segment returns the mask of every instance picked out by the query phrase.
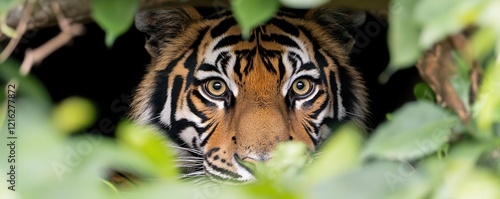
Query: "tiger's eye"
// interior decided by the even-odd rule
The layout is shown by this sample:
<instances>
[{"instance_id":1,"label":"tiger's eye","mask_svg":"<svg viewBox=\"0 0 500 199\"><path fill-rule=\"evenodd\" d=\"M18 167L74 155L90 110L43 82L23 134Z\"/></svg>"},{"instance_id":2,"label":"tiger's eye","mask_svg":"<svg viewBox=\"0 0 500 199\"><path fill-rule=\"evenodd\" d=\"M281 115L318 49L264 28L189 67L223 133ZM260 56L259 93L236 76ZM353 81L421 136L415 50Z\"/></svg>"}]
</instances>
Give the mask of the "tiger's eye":
<instances>
[{"instance_id":1,"label":"tiger's eye","mask_svg":"<svg viewBox=\"0 0 500 199\"><path fill-rule=\"evenodd\" d=\"M211 95L216 96L214 97L219 97L225 94L227 88L225 83L221 80L211 80L207 82L205 86L206 87L206 91Z\"/></svg>"},{"instance_id":2,"label":"tiger's eye","mask_svg":"<svg viewBox=\"0 0 500 199\"><path fill-rule=\"evenodd\" d=\"M309 94L312 89L312 84L310 80L303 78L295 80L295 81L292 86L292 91L298 96L304 96Z\"/></svg>"}]
</instances>

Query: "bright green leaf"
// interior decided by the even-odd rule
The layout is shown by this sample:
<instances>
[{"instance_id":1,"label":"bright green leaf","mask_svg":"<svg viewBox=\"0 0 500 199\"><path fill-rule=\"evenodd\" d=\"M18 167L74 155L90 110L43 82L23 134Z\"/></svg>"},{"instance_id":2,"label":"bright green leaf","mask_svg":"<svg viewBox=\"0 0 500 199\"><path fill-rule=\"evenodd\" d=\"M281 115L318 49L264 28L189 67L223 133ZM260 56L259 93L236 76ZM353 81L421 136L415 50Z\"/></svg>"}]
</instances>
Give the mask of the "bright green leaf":
<instances>
[{"instance_id":1,"label":"bright green leaf","mask_svg":"<svg viewBox=\"0 0 500 199\"><path fill-rule=\"evenodd\" d=\"M479 133L478 136L483 137L490 137L493 133L493 124L496 122L500 122L500 63L493 63L489 64L485 72L484 78L481 85L478 96L478 99L474 105L473 109L474 117L476 120Z\"/></svg>"},{"instance_id":2,"label":"bright green leaf","mask_svg":"<svg viewBox=\"0 0 500 199\"><path fill-rule=\"evenodd\" d=\"M362 139L359 130L350 125L345 125L338 129L335 133L317 153L320 155L305 169L303 173L308 179L307 183L315 182L329 178L333 178L342 173L354 169L359 166L360 162L359 156L361 151Z\"/></svg>"},{"instance_id":3,"label":"bright green leaf","mask_svg":"<svg viewBox=\"0 0 500 199\"><path fill-rule=\"evenodd\" d=\"M307 163L311 162L311 153L305 144L301 142L284 142L279 144L278 144L274 151L272 152L270 160L264 163L257 163L253 165L244 164L248 167L251 168L255 173L256 178L260 181L271 183L274 182L285 182L297 176Z\"/></svg>"},{"instance_id":4,"label":"bright green leaf","mask_svg":"<svg viewBox=\"0 0 500 199\"><path fill-rule=\"evenodd\" d=\"M233 12L235 18L241 28L243 38L249 38L252 30L260 25L264 23L274 16L278 10L280 5L279 0L231 0L231 8Z\"/></svg>"},{"instance_id":5,"label":"bright green leaf","mask_svg":"<svg viewBox=\"0 0 500 199\"><path fill-rule=\"evenodd\" d=\"M315 199L326 198L367 199L386 199L390 193L396 190L401 186L400 182L405 180L413 175L414 170L405 163L397 164L395 163L377 162L341 175L335 178L332 178L309 185L312 187L308 192L307 198Z\"/></svg>"},{"instance_id":6,"label":"bright green leaf","mask_svg":"<svg viewBox=\"0 0 500 199\"><path fill-rule=\"evenodd\" d=\"M471 41L469 44L474 58L475 56L478 60L482 60L488 56L493 50L497 40L498 42L498 36L493 28L489 27L485 27L483 28L479 28L471 37Z\"/></svg>"},{"instance_id":7,"label":"bright green leaf","mask_svg":"<svg viewBox=\"0 0 500 199\"><path fill-rule=\"evenodd\" d=\"M126 147L131 148L135 150L141 154L149 159L153 164L157 166L158 170L160 173L161 177L168 178L176 178L179 172L176 166L175 161L176 157L174 152L168 147L168 142L170 142L154 129L152 127L143 125L135 124L126 120L121 122L117 128L117 132L118 140Z\"/></svg>"},{"instance_id":8,"label":"bright green leaf","mask_svg":"<svg viewBox=\"0 0 500 199\"><path fill-rule=\"evenodd\" d=\"M464 178L458 186L451 198L464 199L476 198L487 199L496 199L500 198L500 177L498 174L494 173L490 170L482 169L475 169L466 176Z\"/></svg>"},{"instance_id":9,"label":"bright green leaf","mask_svg":"<svg viewBox=\"0 0 500 199\"><path fill-rule=\"evenodd\" d=\"M106 37L105 42L108 47L112 46L115 39L129 29L133 23L135 14L138 9L138 0L92 0L91 3L92 17L106 33Z\"/></svg>"},{"instance_id":10,"label":"bright green leaf","mask_svg":"<svg viewBox=\"0 0 500 199\"><path fill-rule=\"evenodd\" d=\"M473 68L467 62L458 52L454 51L453 53L452 51L452 57L454 58L457 68L457 72L454 76L450 78L450 81L454 89L457 93L462 102L467 110L471 109L470 108L470 99L469 101L470 93L470 87L471 83L469 75L470 73L470 68Z\"/></svg>"},{"instance_id":11,"label":"bright green leaf","mask_svg":"<svg viewBox=\"0 0 500 199\"><path fill-rule=\"evenodd\" d=\"M6 61L0 64L0 80L8 82L16 78L17 82L9 82L15 84L16 84L16 94L19 96L24 96L36 101L45 106L49 106L51 102L51 98L46 89L43 85L35 76L29 75L24 77L19 74L19 69L20 65L18 62L11 59L7 59Z\"/></svg>"},{"instance_id":12,"label":"bright green leaf","mask_svg":"<svg viewBox=\"0 0 500 199\"><path fill-rule=\"evenodd\" d=\"M477 19L478 15L481 11L484 4L482 0L469 0L447 1L421 0L415 8L415 20L422 25L422 32L420 38L420 45L422 49L427 49L437 42L443 39L447 36L456 33L461 30L466 26L472 23Z\"/></svg>"},{"instance_id":13,"label":"bright green leaf","mask_svg":"<svg viewBox=\"0 0 500 199\"><path fill-rule=\"evenodd\" d=\"M413 65L420 56L423 50L419 46L418 41L421 27L415 21L413 17L414 8L419 1L417 0L396 0L391 3L390 10L389 24L390 24L388 32L388 42L390 54L390 67L386 70L395 70L410 67Z\"/></svg>"},{"instance_id":14,"label":"bright green leaf","mask_svg":"<svg viewBox=\"0 0 500 199\"><path fill-rule=\"evenodd\" d=\"M439 177L438 181L435 184L434 192L431 198L437 199L442 198L457 198L453 196L459 191L459 188L462 183L465 179L475 167L476 163L481 155L484 151L485 147L479 143L475 143L465 141L451 149L449 155L446 159L435 161L433 165L428 165L428 171L436 171L428 174L429 177Z\"/></svg>"},{"instance_id":15,"label":"bright green leaf","mask_svg":"<svg viewBox=\"0 0 500 199\"><path fill-rule=\"evenodd\" d=\"M416 84L413 90L414 96L419 100L426 100L432 102L434 102L435 98L435 95L431 88L425 83L420 83Z\"/></svg>"},{"instance_id":16,"label":"bright green leaf","mask_svg":"<svg viewBox=\"0 0 500 199\"><path fill-rule=\"evenodd\" d=\"M364 150L363 155L365 159L371 157L385 158L403 161L416 159L435 152L446 142L448 137L451 133L451 127L458 124L458 119L453 115L442 108L432 103L425 101L409 102L394 113L392 120L382 124L373 132L374 136L369 140Z\"/></svg>"},{"instance_id":17,"label":"bright green leaf","mask_svg":"<svg viewBox=\"0 0 500 199\"><path fill-rule=\"evenodd\" d=\"M94 104L90 101L84 98L78 97L71 97L64 100L54 109L53 116L53 123L60 129L64 132L69 133L74 133L74 132L88 127L93 124L97 116L96 112L96 108Z\"/></svg>"}]
</instances>

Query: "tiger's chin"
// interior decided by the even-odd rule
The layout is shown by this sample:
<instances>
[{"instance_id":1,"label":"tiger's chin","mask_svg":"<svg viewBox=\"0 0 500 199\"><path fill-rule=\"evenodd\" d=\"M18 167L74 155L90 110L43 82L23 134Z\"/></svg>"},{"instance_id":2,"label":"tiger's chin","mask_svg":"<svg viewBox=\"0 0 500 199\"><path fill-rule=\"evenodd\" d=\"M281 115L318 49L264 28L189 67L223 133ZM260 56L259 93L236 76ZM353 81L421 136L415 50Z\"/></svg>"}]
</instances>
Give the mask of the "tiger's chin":
<instances>
[{"instance_id":1,"label":"tiger's chin","mask_svg":"<svg viewBox=\"0 0 500 199\"><path fill-rule=\"evenodd\" d=\"M191 148L180 147L174 144L169 145L176 150L178 166L182 170L181 178L189 179L192 178L205 177L213 182L225 184L248 184L257 180L250 170L238 161L238 157L234 154L231 158L221 159L218 161L213 161L213 159L207 158L208 155L199 150Z\"/></svg>"},{"instance_id":2,"label":"tiger's chin","mask_svg":"<svg viewBox=\"0 0 500 199\"><path fill-rule=\"evenodd\" d=\"M236 157L233 157L232 161L233 167L231 168L221 168L208 162L209 161L204 161L204 170L207 176L213 181L218 183L229 184L245 184L253 182L257 179L255 177L252 173L248 168L242 165L237 161ZM234 172L228 171L230 170L234 170ZM227 170L225 172L220 170Z\"/></svg>"}]
</instances>

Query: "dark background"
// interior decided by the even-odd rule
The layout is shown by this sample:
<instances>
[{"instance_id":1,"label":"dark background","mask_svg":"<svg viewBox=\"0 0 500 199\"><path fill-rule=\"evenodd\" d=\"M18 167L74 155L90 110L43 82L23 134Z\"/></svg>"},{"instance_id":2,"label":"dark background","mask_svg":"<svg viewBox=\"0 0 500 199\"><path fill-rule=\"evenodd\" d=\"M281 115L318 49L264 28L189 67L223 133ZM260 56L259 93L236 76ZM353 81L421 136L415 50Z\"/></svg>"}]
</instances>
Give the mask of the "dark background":
<instances>
[{"instance_id":1,"label":"dark background","mask_svg":"<svg viewBox=\"0 0 500 199\"><path fill-rule=\"evenodd\" d=\"M72 43L58 50L45 59L42 63L33 68L31 73L39 79L47 89L55 104L70 96L79 96L87 98L95 102L98 106L99 114L98 119L92 127L85 130L106 135L113 135L114 128L118 122L126 117L130 98L134 88L140 81L145 72L145 68L149 61L149 56L144 48L144 35L132 26L126 33L118 38L112 47L108 48L104 43L105 34L96 23L87 23L85 35L75 38ZM356 66L363 73L370 96L370 109L372 113L368 127L373 128L385 119L385 115L399 107L408 100L413 100L413 85L419 81L418 74L414 67L396 72L385 85L378 82L378 77L388 64L389 58L386 37L388 25L384 21L369 15L364 25L360 27L355 34L358 41L352 55L352 65ZM22 61L26 48L35 48L41 45L59 33L59 27L51 27L29 32L24 36L12 57Z\"/></svg>"}]
</instances>

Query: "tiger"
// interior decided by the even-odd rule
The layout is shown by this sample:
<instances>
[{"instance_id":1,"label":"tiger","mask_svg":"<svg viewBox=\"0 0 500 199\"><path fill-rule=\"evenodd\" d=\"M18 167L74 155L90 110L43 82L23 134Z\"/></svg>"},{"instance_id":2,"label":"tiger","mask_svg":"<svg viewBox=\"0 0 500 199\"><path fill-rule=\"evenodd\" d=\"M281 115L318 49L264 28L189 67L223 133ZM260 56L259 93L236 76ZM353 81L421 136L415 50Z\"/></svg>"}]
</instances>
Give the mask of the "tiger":
<instances>
[{"instance_id":1,"label":"tiger","mask_svg":"<svg viewBox=\"0 0 500 199\"><path fill-rule=\"evenodd\" d=\"M177 158L188 163L181 167L185 176L207 176L212 180L219 182L245 183L254 181L255 177L245 164L254 164L272 159L272 152L279 143L293 141L304 143L310 151L316 151L332 133L334 127L351 121L362 127L368 114L366 87L361 74L355 67L350 65L349 54L355 44L353 29L365 21L366 13L337 8L294 9L282 8L271 18L252 30L247 38L243 37L242 31L230 8L216 9L182 6L178 7L149 9L136 14L135 27L145 35L145 48L152 59L145 69L145 74L136 88L131 104L130 117L135 123L154 126L170 142L170 146L177 151Z\"/></svg>"}]
</instances>

